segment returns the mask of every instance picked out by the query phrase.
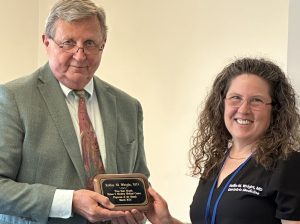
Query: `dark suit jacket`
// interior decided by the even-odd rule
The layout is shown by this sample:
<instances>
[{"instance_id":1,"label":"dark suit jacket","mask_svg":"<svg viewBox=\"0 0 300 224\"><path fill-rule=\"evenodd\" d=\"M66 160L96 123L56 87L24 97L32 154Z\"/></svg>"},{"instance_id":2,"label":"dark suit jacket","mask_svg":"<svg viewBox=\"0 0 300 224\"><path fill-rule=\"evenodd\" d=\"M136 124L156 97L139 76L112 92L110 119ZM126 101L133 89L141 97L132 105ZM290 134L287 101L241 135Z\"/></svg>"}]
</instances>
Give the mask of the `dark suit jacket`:
<instances>
[{"instance_id":1,"label":"dark suit jacket","mask_svg":"<svg viewBox=\"0 0 300 224\"><path fill-rule=\"evenodd\" d=\"M75 132L62 90L47 64L30 75L0 86L0 223L62 223L86 223L83 218L76 215L68 220L47 218L49 213L56 188L65 189L84 189L85 174L79 147ZM138 172L150 176L146 164L143 141L142 110L139 102L125 93L95 77L94 84L100 108L103 124L106 148L106 173L127 173Z\"/></svg>"}]
</instances>

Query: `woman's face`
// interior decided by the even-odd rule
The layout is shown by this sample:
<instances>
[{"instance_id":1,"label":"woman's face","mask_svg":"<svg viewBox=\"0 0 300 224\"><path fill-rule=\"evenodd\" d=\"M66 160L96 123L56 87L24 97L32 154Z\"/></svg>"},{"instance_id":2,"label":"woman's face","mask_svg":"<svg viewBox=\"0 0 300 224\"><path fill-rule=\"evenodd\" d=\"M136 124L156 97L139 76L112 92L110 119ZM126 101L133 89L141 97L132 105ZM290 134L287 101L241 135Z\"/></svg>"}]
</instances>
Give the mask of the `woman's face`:
<instances>
[{"instance_id":1,"label":"woman's face","mask_svg":"<svg viewBox=\"0 0 300 224\"><path fill-rule=\"evenodd\" d=\"M230 133L234 142L244 145L252 144L258 141L266 132L270 124L271 118L272 105L270 104L272 101L270 94L270 86L265 80L254 74L241 74L233 79L226 95L225 104L224 119L226 127Z\"/></svg>"}]
</instances>

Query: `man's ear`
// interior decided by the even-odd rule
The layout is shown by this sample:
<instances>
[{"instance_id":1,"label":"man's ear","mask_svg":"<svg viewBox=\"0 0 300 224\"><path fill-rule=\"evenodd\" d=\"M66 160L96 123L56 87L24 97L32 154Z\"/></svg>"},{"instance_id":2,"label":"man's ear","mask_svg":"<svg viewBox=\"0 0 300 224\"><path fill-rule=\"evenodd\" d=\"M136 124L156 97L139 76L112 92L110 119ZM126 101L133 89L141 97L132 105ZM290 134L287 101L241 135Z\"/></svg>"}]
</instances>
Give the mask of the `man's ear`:
<instances>
[{"instance_id":1,"label":"man's ear","mask_svg":"<svg viewBox=\"0 0 300 224\"><path fill-rule=\"evenodd\" d=\"M102 51L104 49L106 42L106 38L101 45L100 47L100 51Z\"/></svg>"},{"instance_id":2,"label":"man's ear","mask_svg":"<svg viewBox=\"0 0 300 224\"><path fill-rule=\"evenodd\" d=\"M45 34L43 34L42 37L42 41L45 46L48 47L49 43L49 39L47 35Z\"/></svg>"}]
</instances>

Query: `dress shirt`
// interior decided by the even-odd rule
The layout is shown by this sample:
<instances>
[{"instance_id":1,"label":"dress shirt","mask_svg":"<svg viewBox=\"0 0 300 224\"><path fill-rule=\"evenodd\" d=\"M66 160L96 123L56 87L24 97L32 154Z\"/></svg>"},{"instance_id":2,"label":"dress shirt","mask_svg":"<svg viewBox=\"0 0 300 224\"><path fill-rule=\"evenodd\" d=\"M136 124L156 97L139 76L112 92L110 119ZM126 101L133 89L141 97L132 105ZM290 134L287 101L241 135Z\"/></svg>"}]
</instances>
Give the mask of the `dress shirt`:
<instances>
[{"instance_id":1,"label":"dress shirt","mask_svg":"<svg viewBox=\"0 0 300 224\"><path fill-rule=\"evenodd\" d=\"M104 167L106 166L106 155L104 133L100 110L96 94L94 88L94 83L92 78L89 83L83 88L88 94L86 101L87 111L90 119L95 131L97 138ZM72 206L73 190L61 189L56 189L50 212L49 217L66 218L71 217L72 213ZM78 106L79 98L72 90L60 83L60 85L65 96L66 103L68 107L73 124L76 134L79 146L82 154L80 135L80 130L78 118Z\"/></svg>"}]
</instances>

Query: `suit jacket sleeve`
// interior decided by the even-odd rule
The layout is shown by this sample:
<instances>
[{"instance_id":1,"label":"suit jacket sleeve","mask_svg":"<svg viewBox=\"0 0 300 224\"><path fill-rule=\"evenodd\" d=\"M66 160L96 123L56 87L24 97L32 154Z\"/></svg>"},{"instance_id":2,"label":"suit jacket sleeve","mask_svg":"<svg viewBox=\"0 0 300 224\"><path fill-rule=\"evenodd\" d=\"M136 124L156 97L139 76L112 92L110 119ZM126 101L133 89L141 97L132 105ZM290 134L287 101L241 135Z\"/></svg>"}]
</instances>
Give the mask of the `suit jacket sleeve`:
<instances>
[{"instance_id":1,"label":"suit jacket sleeve","mask_svg":"<svg viewBox=\"0 0 300 224\"><path fill-rule=\"evenodd\" d=\"M148 178L150 174L148 168L146 164L146 159L144 147L144 143L143 126L143 113L142 108L139 102L138 101L137 106L138 115L137 117L138 123L137 121L138 128L137 126L138 134L138 142L139 146L138 153L135 165L135 172L144 173Z\"/></svg>"},{"instance_id":2,"label":"suit jacket sleeve","mask_svg":"<svg viewBox=\"0 0 300 224\"><path fill-rule=\"evenodd\" d=\"M0 209L1 213L32 219L37 221L46 222L51 206L55 188L48 185L17 182L19 170L22 163L22 144L25 137L24 127L21 120L18 108L14 96L5 86L1 86L0 89L0 196Z\"/></svg>"}]
</instances>

